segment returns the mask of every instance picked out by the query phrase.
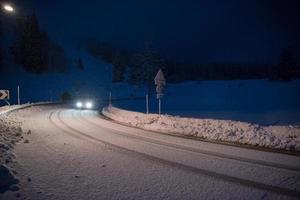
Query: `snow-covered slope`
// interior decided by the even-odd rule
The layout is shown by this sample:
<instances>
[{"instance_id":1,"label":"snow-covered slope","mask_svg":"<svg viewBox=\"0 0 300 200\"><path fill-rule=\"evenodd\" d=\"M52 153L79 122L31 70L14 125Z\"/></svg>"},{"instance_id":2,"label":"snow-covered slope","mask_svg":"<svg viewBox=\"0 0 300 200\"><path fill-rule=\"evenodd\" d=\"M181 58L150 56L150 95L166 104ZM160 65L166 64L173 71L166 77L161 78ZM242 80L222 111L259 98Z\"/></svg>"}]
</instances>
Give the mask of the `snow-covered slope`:
<instances>
[{"instance_id":1,"label":"snow-covered slope","mask_svg":"<svg viewBox=\"0 0 300 200\"><path fill-rule=\"evenodd\" d=\"M83 94L87 96L90 96L96 99L105 96L107 99L108 93L108 89L111 82L111 65L89 56L84 50L74 50L69 53L73 56L70 56L70 61L74 63L74 59L82 58L84 65L84 70L79 70L73 65L67 73L59 74L60 73L40 74L40 75L28 73L19 68L11 71L3 72L3 74L0 81L1 89L9 89L11 96L11 103L17 103L17 85L20 85L21 103L32 102L48 101L50 100L57 101L62 93L66 91L76 94ZM0 102L0 106L5 104Z\"/></svg>"},{"instance_id":2,"label":"snow-covered slope","mask_svg":"<svg viewBox=\"0 0 300 200\"><path fill-rule=\"evenodd\" d=\"M10 111L11 110L13 110L21 107L24 106L29 105L27 104L23 105L12 105L8 106L10 105L5 106L1 106L0 109L0 115Z\"/></svg>"},{"instance_id":3,"label":"snow-covered slope","mask_svg":"<svg viewBox=\"0 0 300 200\"><path fill-rule=\"evenodd\" d=\"M223 81L192 81L176 84L167 84L164 97L162 101L162 113L190 117L237 120L265 125L275 125L300 124L300 80L296 80L289 82L279 82L264 80L243 80ZM68 52L71 60L77 59L81 57L85 66L84 70L79 70L74 65L67 74L50 74L36 75L27 73L23 71L17 72L6 72L1 76L0 83L1 89L9 89L11 92L11 102L16 104L17 96L17 85L20 85L21 103L41 101L58 100L61 94L66 91L74 93L75 95L88 97L94 99L97 103L102 105L108 103L102 101L107 99L111 90L113 99L124 99L112 101L114 106L141 112L145 112L146 108L145 103L145 97L147 89L143 87L134 86L124 83L111 84L111 65L88 55L84 50L80 49L70 48ZM150 110L152 113L157 112L158 105L155 94L150 94ZM0 106L5 104L0 101Z\"/></svg>"},{"instance_id":4,"label":"snow-covered slope","mask_svg":"<svg viewBox=\"0 0 300 200\"><path fill-rule=\"evenodd\" d=\"M22 123L24 142L20 142L14 149L15 159L13 163L20 183L15 186L20 188L14 192L8 191L0 195L0 199L29 199L58 200L80 199L84 200L113 199L243 199L296 199L299 194L299 160L297 156L259 151L192 140L144 131L116 124L99 117L95 111L86 111L48 106L40 106L21 110L10 114L10 120L17 120Z\"/></svg>"},{"instance_id":5,"label":"snow-covered slope","mask_svg":"<svg viewBox=\"0 0 300 200\"><path fill-rule=\"evenodd\" d=\"M236 80L234 81L213 81L191 82L186 82L178 84L168 84L165 90L165 94L162 100L162 112L166 114L178 115L188 117L194 117L237 120L266 125L291 124L300 124L300 80L296 80L289 82L276 82L265 80ZM112 105L126 109L142 112L146 111L145 99L139 100L115 101ZM145 88L134 88L130 91L128 91L129 86L125 85L119 85L117 89L112 93L112 97L129 96L134 92L134 96L144 96L146 92ZM150 112L157 112L158 102L153 94L150 100Z\"/></svg>"}]
</instances>

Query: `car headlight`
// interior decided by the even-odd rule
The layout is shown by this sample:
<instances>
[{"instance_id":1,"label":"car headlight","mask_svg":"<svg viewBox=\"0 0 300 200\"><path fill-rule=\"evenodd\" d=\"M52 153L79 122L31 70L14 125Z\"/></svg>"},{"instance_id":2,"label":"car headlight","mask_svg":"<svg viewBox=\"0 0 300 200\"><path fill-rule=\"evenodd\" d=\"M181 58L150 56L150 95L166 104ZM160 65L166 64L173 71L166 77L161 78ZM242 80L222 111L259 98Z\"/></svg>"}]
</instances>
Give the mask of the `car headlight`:
<instances>
[{"instance_id":1,"label":"car headlight","mask_svg":"<svg viewBox=\"0 0 300 200\"><path fill-rule=\"evenodd\" d=\"M82 108L83 105L82 102L77 102L76 105L77 108Z\"/></svg>"},{"instance_id":2,"label":"car headlight","mask_svg":"<svg viewBox=\"0 0 300 200\"><path fill-rule=\"evenodd\" d=\"M86 105L85 105L87 109L91 109L93 106L92 102L86 102Z\"/></svg>"}]
</instances>

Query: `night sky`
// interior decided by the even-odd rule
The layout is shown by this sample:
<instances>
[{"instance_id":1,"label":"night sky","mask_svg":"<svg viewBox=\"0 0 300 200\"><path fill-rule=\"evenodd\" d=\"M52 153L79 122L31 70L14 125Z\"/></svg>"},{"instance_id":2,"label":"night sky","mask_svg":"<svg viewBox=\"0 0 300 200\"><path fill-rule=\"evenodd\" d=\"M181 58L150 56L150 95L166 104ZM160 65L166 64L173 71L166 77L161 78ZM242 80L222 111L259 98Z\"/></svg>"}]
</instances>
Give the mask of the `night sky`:
<instances>
[{"instance_id":1,"label":"night sky","mask_svg":"<svg viewBox=\"0 0 300 200\"><path fill-rule=\"evenodd\" d=\"M136 50L142 49L146 41L151 43L153 47L163 56L181 61L208 62L276 63L281 49L291 45L298 53L300 49L300 1L294 0L209 0L171 0L134 1L123 0L28 0L19 2L24 12L36 12L43 28L48 31L50 37L68 48L76 47L79 43L87 38L96 38L101 41L108 42L120 48Z\"/></svg>"}]
</instances>

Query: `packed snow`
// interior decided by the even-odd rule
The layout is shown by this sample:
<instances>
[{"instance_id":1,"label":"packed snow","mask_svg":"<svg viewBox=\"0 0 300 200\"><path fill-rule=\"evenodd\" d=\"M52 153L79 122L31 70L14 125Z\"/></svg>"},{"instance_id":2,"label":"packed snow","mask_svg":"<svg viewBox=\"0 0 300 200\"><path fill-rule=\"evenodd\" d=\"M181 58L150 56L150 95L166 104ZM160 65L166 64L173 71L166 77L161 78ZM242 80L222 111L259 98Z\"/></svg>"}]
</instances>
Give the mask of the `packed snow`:
<instances>
[{"instance_id":1,"label":"packed snow","mask_svg":"<svg viewBox=\"0 0 300 200\"><path fill-rule=\"evenodd\" d=\"M22 122L21 118L10 114L10 112L15 111L21 109L30 107L34 105L46 104L49 102L43 102L39 103L33 104L12 105L4 106L0 107L0 194L5 192L9 190L11 191L15 191L19 190L19 185L18 187L19 180L16 175L17 173L14 169L13 165L16 160L16 156L13 152L15 145L19 142L29 143L28 139L24 138L25 135L22 129ZM24 131L28 134L31 134L31 131Z\"/></svg>"},{"instance_id":2,"label":"packed snow","mask_svg":"<svg viewBox=\"0 0 300 200\"><path fill-rule=\"evenodd\" d=\"M117 124L99 117L96 111L77 110L66 108L62 106L36 106L1 115L3 130L2 139L9 147L5 152L12 155L12 162L4 163L0 169L5 182L0 182L9 186L4 193L0 193L0 199L43 199L47 200L60 199L175 199L240 199L246 196L250 199L258 199L266 197L270 199L293 199L299 190L298 172L294 168L298 169L299 159L295 156L265 152L259 152L254 150L184 139L161 134L156 134ZM272 188L281 187L278 193L260 186L265 185ZM154 141L167 143L167 145L149 142L146 138L150 138ZM259 164L263 161L274 163L275 168L271 165ZM17 144L14 148L10 141L15 138ZM187 146L198 151L184 150ZM118 135L114 128L126 135ZM285 194L284 191L290 191L294 194ZM143 137L136 139L135 134ZM218 152L222 152L222 156L218 156ZM102 140L109 144L102 144ZM246 158L251 158L249 163ZM246 157L245 161L240 157Z\"/></svg>"},{"instance_id":3,"label":"packed snow","mask_svg":"<svg viewBox=\"0 0 300 200\"><path fill-rule=\"evenodd\" d=\"M25 105L20 106L22 105L9 105L5 106L1 106L0 109L0 115L15 109L18 108L22 107Z\"/></svg>"},{"instance_id":4,"label":"packed snow","mask_svg":"<svg viewBox=\"0 0 300 200\"><path fill-rule=\"evenodd\" d=\"M162 112L166 114L175 115L179 115L185 117L196 117L243 121L263 125L277 125L296 124L300 125L300 79L287 82L263 80L216 80L188 81L180 83L170 83L167 76L167 82L164 97L162 103ZM0 82L1 88L10 90L12 103L16 103L17 97L17 85L20 85L21 102L31 102L52 100L57 101L63 92L67 91L76 96L83 96L94 100L95 104L107 103L110 91L112 93L113 105L122 108L142 112L146 111L145 98L148 89L142 85L137 86L126 83L111 83L112 69L111 64L105 62L97 59L89 55L80 49L70 51L70 58L74 59L82 57L85 67L83 71L73 67L67 74L57 74L53 73L37 75L28 73L20 69L16 71L17 69L5 72ZM156 112L157 106L156 94L152 93L149 100L149 108L151 112Z\"/></svg>"},{"instance_id":5,"label":"packed snow","mask_svg":"<svg viewBox=\"0 0 300 200\"><path fill-rule=\"evenodd\" d=\"M231 142L251 145L272 148L296 151L300 150L300 126L262 126L255 124L237 121L229 120L204 119L196 118L186 118L167 115L147 114L120 109L112 106L103 108L102 113L106 116L116 121L117 121L148 130L157 131L167 133L173 133L202 138L208 140Z\"/></svg>"},{"instance_id":6,"label":"packed snow","mask_svg":"<svg viewBox=\"0 0 300 200\"><path fill-rule=\"evenodd\" d=\"M13 191L18 190L18 186L14 185L20 181L16 177L16 172L12 169L11 165L14 161L16 156L13 152L13 149L16 143L22 141L23 137L23 132L21 126L21 122L16 119L11 117L8 115L4 114L4 112L9 111L15 108L19 108L21 106L8 106L4 107L1 107L0 112L0 194L8 190L12 190Z\"/></svg>"}]
</instances>

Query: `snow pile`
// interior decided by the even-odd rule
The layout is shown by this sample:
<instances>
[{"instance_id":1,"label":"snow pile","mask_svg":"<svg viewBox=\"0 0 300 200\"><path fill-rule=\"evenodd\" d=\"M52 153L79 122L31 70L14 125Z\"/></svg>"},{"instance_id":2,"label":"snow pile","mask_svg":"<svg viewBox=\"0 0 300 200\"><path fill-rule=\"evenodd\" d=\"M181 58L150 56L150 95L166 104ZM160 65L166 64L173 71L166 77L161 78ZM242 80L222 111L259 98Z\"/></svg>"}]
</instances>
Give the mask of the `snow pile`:
<instances>
[{"instance_id":1,"label":"snow pile","mask_svg":"<svg viewBox=\"0 0 300 200\"><path fill-rule=\"evenodd\" d=\"M18 187L14 186L15 184L19 183L19 181L10 171L5 165L0 165L0 193L2 193L6 191L7 190L17 190Z\"/></svg>"},{"instance_id":2,"label":"snow pile","mask_svg":"<svg viewBox=\"0 0 300 200\"><path fill-rule=\"evenodd\" d=\"M110 106L103 109L102 112L105 116L117 121L148 130L157 131L168 133L174 133L197 137L209 140L218 140L228 142L232 142L257 146L289 150L300 150L300 128L292 126L261 126L254 124L243 122L228 120L203 119L191 118L183 118L169 115L145 114L137 112L128 111Z\"/></svg>"},{"instance_id":3,"label":"snow pile","mask_svg":"<svg viewBox=\"0 0 300 200\"><path fill-rule=\"evenodd\" d=\"M11 164L15 157L15 156L12 151L13 148L16 143L23 139L21 125L21 123L17 121L8 115L2 114L0 116L0 193L4 192L7 190L14 190L15 186L13 185L19 182L18 181L14 176L12 172L10 172L8 165Z\"/></svg>"},{"instance_id":4,"label":"snow pile","mask_svg":"<svg viewBox=\"0 0 300 200\"><path fill-rule=\"evenodd\" d=\"M0 109L0 114L2 114L18 108L28 105L29 104L26 104L22 105L15 105L7 106L9 105L5 106L1 106Z\"/></svg>"}]
</instances>

